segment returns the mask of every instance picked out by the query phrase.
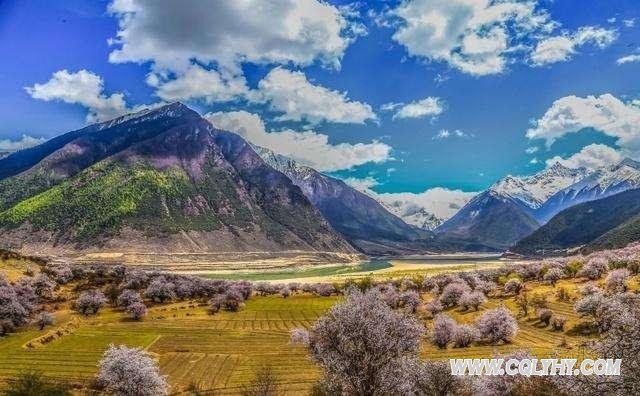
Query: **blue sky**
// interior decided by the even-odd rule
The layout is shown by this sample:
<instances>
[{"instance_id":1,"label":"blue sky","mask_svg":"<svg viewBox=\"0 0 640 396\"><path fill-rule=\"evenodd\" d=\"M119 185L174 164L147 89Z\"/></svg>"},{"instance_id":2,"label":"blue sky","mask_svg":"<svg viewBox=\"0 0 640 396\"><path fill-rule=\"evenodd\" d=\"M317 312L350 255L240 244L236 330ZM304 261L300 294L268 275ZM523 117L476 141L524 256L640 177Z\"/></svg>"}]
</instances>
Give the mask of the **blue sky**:
<instances>
[{"instance_id":1,"label":"blue sky","mask_svg":"<svg viewBox=\"0 0 640 396\"><path fill-rule=\"evenodd\" d=\"M640 152L640 96L640 8L635 0L557 0L553 1L425 0L320 3L316 0L263 2L258 12L239 9L232 2L86 1L6 1L0 1L0 121L0 148L13 149L37 140L22 137L47 138L144 106L178 99L195 108L219 126L232 129L259 143L379 193L423 192L435 187L471 192L484 189L506 174L528 175L543 169L551 158L562 159L569 166L595 166Z\"/></svg>"}]
</instances>

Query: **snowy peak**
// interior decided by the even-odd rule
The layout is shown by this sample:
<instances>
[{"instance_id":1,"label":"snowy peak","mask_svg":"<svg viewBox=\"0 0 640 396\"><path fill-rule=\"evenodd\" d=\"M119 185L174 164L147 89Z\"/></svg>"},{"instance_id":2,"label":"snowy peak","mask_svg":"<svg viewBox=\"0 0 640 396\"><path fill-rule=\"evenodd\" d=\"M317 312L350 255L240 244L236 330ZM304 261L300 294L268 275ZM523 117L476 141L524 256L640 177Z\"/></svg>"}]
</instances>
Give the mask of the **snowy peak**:
<instances>
[{"instance_id":1,"label":"snowy peak","mask_svg":"<svg viewBox=\"0 0 640 396\"><path fill-rule=\"evenodd\" d=\"M433 230L443 223L444 219L439 218L434 214L430 212L426 209L414 203L400 200L390 201L379 200L382 205L389 211L401 219L406 223L414 226L420 229Z\"/></svg>"},{"instance_id":2,"label":"snowy peak","mask_svg":"<svg viewBox=\"0 0 640 396\"><path fill-rule=\"evenodd\" d=\"M490 192L496 196L513 199L523 204L532 209L540 208L552 195L584 178L589 173L585 168L571 169L557 162L554 165L534 175L525 177L507 176L490 187Z\"/></svg>"}]
</instances>

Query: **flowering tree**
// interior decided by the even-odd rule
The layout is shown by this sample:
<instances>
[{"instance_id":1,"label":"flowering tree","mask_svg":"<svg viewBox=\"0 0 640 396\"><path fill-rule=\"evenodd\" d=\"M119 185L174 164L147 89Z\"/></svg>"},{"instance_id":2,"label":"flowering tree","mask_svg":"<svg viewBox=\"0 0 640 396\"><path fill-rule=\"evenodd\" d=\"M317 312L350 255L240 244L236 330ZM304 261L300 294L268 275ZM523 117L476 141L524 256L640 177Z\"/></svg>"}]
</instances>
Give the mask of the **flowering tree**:
<instances>
[{"instance_id":1,"label":"flowering tree","mask_svg":"<svg viewBox=\"0 0 640 396\"><path fill-rule=\"evenodd\" d=\"M611 270L607 275L605 279L605 283L607 290L615 292L626 292L627 288L627 281L631 274L629 270L625 268Z\"/></svg>"},{"instance_id":2,"label":"flowering tree","mask_svg":"<svg viewBox=\"0 0 640 396\"><path fill-rule=\"evenodd\" d=\"M469 293L471 290L467 284L462 281L458 282L452 283L445 285L440 296L440 300L444 306L453 306L458 304L460 299L465 293Z\"/></svg>"},{"instance_id":3,"label":"flowering tree","mask_svg":"<svg viewBox=\"0 0 640 396\"><path fill-rule=\"evenodd\" d=\"M523 285L520 279L515 278L507 281L504 286L504 292L508 294L518 294L522 289Z\"/></svg>"},{"instance_id":4,"label":"flowering tree","mask_svg":"<svg viewBox=\"0 0 640 396\"><path fill-rule=\"evenodd\" d=\"M590 294L577 301L574 305L574 311L582 317L590 316L595 319L598 308L604 303L604 295L597 293L594 294Z\"/></svg>"},{"instance_id":5,"label":"flowering tree","mask_svg":"<svg viewBox=\"0 0 640 396\"><path fill-rule=\"evenodd\" d=\"M93 289L82 292L78 297L75 304L76 310L77 310L84 315L89 315L97 313L102 307L106 304L107 300L103 293L97 289Z\"/></svg>"},{"instance_id":6,"label":"flowering tree","mask_svg":"<svg viewBox=\"0 0 640 396\"><path fill-rule=\"evenodd\" d=\"M425 305L425 309L430 313L432 317L441 312L444 308L442 304L438 298L434 298L429 302Z\"/></svg>"},{"instance_id":7,"label":"flowering tree","mask_svg":"<svg viewBox=\"0 0 640 396\"><path fill-rule=\"evenodd\" d=\"M454 343L455 347L461 348L462 347L466 347L480 338L478 330L474 326L463 324L456 327L453 333L452 339Z\"/></svg>"},{"instance_id":8,"label":"flowering tree","mask_svg":"<svg viewBox=\"0 0 640 396\"><path fill-rule=\"evenodd\" d=\"M401 312L394 311L382 301L377 290L371 290L366 293L351 290L345 301L334 306L324 316L320 318L309 332L308 348L314 361L320 365L324 373L324 383L342 393L364 395L394 393L402 384L402 378L396 374L406 358L416 358L420 347L420 338L424 331L422 325L413 317Z\"/></svg>"},{"instance_id":9,"label":"flowering tree","mask_svg":"<svg viewBox=\"0 0 640 396\"><path fill-rule=\"evenodd\" d=\"M147 314L147 309L145 305L141 302L137 301L130 304L126 307L126 311L132 319L136 320L140 320L141 319Z\"/></svg>"},{"instance_id":10,"label":"flowering tree","mask_svg":"<svg viewBox=\"0 0 640 396\"><path fill-rule=\"evenodd\" d=\"M482 292L478 291L474 291L472 292L466 293L461 296L459 300L459 305L467 310L472 308L476 311L478 310L480 305L486 301L486 297Z\"/></svg>"},{"instance_id":11,"label":"flowering tree","mask_svg":"<svg viewBox=\"0 0 640 396\"><path fill-rule=\"evenodd\" d=\"M8 282L2 286L0 278L0 321L2 325L0 329L0 336L14 330L14 328L23 324L26 322L30 312L22 305L16 292L12 286Z\"/></svg>"},{"instance_id":12,"label":"flowering tree","mask_svg":"<svg viewBox=\"0 0 640 396\"><path fill-rule=\"evenodd\" d=\"M36 323L39 327L40 330L43 330L46 326L51 325L54 323L54 318L52 314L46 311L41 311L36 317Z\"/></svg>"},{"instance_id":13,"label":"flowering tree","mask_svg":"<svg viewBox=\"0 0 640 396\"><path fill-rule=\"evenodd\" d=\"M117 305L120 307L125 308L134 303L142 303L142 299L139 293L133 290L129 289L125 289L118 295L117 300Z\"/></svg>"},{"instance_id":14,"label":"flowering tree","mask_svg":"<svg viewBox=\"0 0 640 396\"><path fill-rule=\"evenodd\" d=\"M553 313L550 309L546 308L542 308L537 310L537 316L540 322L543 323L548 326L550 322L553 315Z\"/></svg>"},{"instance_id":15,"label":"flowering tree","mask_svg":"<svg viewBox=\"0 0 640 396\"><path fill-rule=\"evenodd\" d=\"M518 331L518 325L516 320L510 310L503 306L497 308L485 311L476 321L476 326L480 333L480 337L492 343L497 343L501 341L506 343L511 341Z\"/></svg>"},{"instance_id":16,"label":"flowering tree","mask_svg":"<svg viewBox=\"0 0 640 396\"><path fill-rule=\"evenodd\" d=\"M414 290L408 290L399 294L399 305L404 308L408 309L410 312L415 313L420 305L421 303L420 296L418 292Z\"/></svg>"},{"instance_id":17,"label":"flowering tree","mask_svg":"<svg viewBox=\"0 0 640 396\"><path fill-rule=\"evenodd\" d=\"M56 285L56 283L50 279L47 275L41 273L34 278L32 282L32 285L36 295L42 298L47 298L51 297Z\"/></svg>"},{"instance_id":18,"label":"flowering tree","mask_svg":"<svg viewBox=\"0 0 640 396\"><path fill-rule=\"evenodd\" d=\"M160 374L158 364L146 352L139 348L129 348L123 345L117 347L111 344L98 364L99 368L97 377L97 381L104 386L105 390L119 395L136 396L145 396L166 395L168 392L168 386L165 377Z\"/></svg>"},{"instance_id":19,"label":"flowering tree","mask_svg":"<svg viewBox=\"0 0 640 396\"><path fill-rule=\"evenodd\" d=\"M578 275L584 277L595 280L601 277L608 269L608 260L603 257L593 257L585 264L579 272Z\"/></svg>"},{"instance_id":20,"label":"flowering tree","mask_svg":"<svg viewBox=\"0 0 640 396\"><path fill-rule=\"evenodd\" d=\"M436 315L433 321L433 327L430 336L432 343L439 348L444 349L451 340L454 332L456 330L457 326L456 322L449 316L443 313Z\"/></svg>"},{"instance_id":21,"label":"flowering tree","mask_svg":"<svg viewBox=\"0 0 640 396\"><path fill-rule=\"evenodd\" d=\"M553 285L564 276L564 272L561 269L557 268L550 268L545 274L543 277L543 281L546 283Z\"/></svg>"},{"instance_id":22,"label":"flowering tree","mask_svg":"<svg viewBox=\"0 0 640 396\"><path fill-rule=\"evenodd\" d=\"M153 301L162 303L168 300L174 299L176 297L175 290L175 285L171 282L167 281L165 277L160 276L151 281L147 287L145 295Z\"/></svg>"}]
</instances>

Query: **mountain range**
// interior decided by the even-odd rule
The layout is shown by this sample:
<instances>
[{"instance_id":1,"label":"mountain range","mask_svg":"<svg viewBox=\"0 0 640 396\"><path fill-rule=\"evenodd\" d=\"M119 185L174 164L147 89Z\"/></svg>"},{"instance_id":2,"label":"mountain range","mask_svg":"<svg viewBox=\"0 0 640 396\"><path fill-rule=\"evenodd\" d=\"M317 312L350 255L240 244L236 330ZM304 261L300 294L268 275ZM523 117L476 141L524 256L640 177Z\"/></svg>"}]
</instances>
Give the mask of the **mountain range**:
<instances>
[{"instance_id":1,"label":"mountain range","mask_svg":"<svg viewBox=\"0 0 640 396\"><path fill-rule=\"evenodd\" d=\"M298 251L361 253L372 255L399 255L454 251L509 251L527 255L566 251L573 248L598 249L636 240L640 235L640 205L635 205L636 189L640 187L640 163L627 159L615 165L593 170L570 168L557 163L530 177L507 176L471 199L468 194L461 203L467 203L448 219L439 218L412 199L358 191L343 181L264 148L254 146L235 133L217 129L196 112L177 102L154 109L144 110L63 134L37 146L0 157L0 248L12 248L28 254L35 252L199 252Z\"/></svg>"}]
</instances>

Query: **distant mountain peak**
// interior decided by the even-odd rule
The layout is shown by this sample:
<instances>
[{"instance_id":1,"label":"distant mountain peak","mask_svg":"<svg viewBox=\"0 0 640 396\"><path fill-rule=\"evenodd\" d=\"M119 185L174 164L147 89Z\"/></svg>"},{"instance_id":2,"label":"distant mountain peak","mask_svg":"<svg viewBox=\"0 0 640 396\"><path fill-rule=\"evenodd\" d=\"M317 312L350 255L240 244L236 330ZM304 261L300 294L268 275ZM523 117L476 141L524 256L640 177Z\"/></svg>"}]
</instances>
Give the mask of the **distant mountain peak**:
<instances>
[{"instance_id":1,"label":"distant mountain peak","mask_svg":"<svg viewBox=\"0 0 640 396\"><path fill-rule=\"evenodd\" d=\"M634 160L628 157L618 163L614 168L616 170L626 166L632 168L636 170L640 170L640 162Z\"/></svg>"},{"instance_id":2,"label":"distant mountain peak","mask_svg":"<svg viewBox=\"0 0 640 396\"><path fill-rule=\"evenodd\" d=\"M180 102L174 102L156 107L152 106L135 112L128 113L104 122L96 124L96 130L102 130L107 129L126 122L131 122L135 123L145 121L163 118L181 118L186 117L195 119L200 117L198 113L187 106Z\"/></svg>"}]
</instances>

